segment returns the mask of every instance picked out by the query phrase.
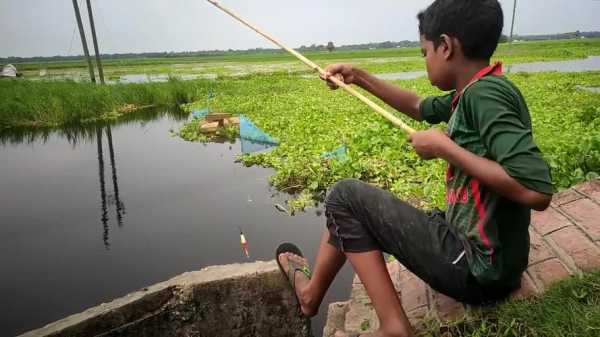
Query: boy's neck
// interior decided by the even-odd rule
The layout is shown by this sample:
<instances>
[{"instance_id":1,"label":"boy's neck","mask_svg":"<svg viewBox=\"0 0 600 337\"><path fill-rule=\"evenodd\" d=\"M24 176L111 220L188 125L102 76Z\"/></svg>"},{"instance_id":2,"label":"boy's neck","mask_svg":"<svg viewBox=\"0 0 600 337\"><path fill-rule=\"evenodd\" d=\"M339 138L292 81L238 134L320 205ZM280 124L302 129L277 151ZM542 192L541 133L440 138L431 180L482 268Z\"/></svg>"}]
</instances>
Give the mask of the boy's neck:
<instances>
[{"instance_id":1,"label":"boy's neck","mask_svg":"<svg viewBox=\"0 0 600 337\"><path fill-rule=\"evenodd\" d=\"M469 83L475 75L482 69L486 67L490 64L489 60L470 60L455 68L456 70L455 84L456 92L461 93L464 89Z\"/></svg>"}]
</instances>

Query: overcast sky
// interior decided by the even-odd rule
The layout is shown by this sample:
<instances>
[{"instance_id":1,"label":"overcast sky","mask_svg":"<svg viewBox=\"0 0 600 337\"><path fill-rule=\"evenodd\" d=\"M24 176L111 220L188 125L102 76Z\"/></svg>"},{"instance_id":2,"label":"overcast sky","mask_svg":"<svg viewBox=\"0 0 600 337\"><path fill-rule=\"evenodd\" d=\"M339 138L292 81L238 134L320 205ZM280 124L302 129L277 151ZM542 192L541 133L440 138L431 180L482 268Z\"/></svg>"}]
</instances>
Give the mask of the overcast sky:
<instances>
[{"instance_id":1,"label":"overcast sky","mask_svg":"<svg viewBox=\"0 0 600 337\"><path fill-rule=\"evenodd\" d=\"M235 21L204 0L92 0L101 53L114 53L162 51L188 51L222 49L242 49L272 46L269 42ZM325 0L278 1L272 0L222 0L220 3L262 28L293 48L301 45L322 44L333 41L336 45L383 41L418 40L416 14L433 0ZM83 54L71 0L0 0L0 57L13 56L46 56ZM516 34L538 34L562 32L600 30L600 0L519 0L515 28ZM509 32L513 0L501 0L505 13L505 32ZM88 22L85 0L79 0L81 4L82 17L87 30ZM91 37L87 38L91 50Z\"/></svg>"}]
</instances>

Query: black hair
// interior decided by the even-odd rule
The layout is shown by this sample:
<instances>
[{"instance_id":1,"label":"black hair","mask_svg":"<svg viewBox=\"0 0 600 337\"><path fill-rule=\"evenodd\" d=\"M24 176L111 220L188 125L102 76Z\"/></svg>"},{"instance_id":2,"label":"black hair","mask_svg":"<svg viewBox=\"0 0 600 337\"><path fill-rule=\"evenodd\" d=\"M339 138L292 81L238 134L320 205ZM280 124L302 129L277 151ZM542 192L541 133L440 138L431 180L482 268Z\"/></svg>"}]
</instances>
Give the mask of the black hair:
<instances>
[{"instance_id":1,"label":"black hair","mask_svg":"<svg viewBox=\"0 0 600 337\"><path fill-rule=\"evenodd\" d=\"M426 9L417 15L419 22L419 33L427 39L433 42L436 49L441 43L441 35L446 34L457 39L461 42L463 54L470 59L490 59L498 44L503 27L503 14L501 6L497 0L436 0Z\"/></svg>"}]
</instances>

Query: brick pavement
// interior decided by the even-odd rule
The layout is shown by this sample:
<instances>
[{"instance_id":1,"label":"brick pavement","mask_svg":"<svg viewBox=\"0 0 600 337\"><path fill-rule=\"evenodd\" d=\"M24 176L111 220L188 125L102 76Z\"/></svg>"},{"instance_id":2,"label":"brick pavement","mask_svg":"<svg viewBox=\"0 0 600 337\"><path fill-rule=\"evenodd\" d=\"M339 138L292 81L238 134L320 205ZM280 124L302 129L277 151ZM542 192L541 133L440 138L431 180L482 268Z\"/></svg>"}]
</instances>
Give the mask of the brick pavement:
<instances>
[{"instance_id":1,"label":"brick pavement","mask_svg":"<svg viewBox=\"0 0 600 337\"><path fill-rule=\"evenodd\" d=\"M530 248L529 265L522 279L521 287L512 297L519 298L540 294L553 283L573 274L578 274L600 268L600 180L593 180L558 193L554 197L550 208L542 212L532 211L532 225L530 229ZM397 262L388 262L388 270L397 291L402 300L403 306L413 325L418 326L424 317L434 317L444 321L461 317L467 310L467 306L436 292ZM330 304L327 323L322 336L330 337L337 328L347 331L375 330L378 326L378 321L371 303L359 278L355 275L350 299L345 302Z\"/></svg>"}]
</instances>

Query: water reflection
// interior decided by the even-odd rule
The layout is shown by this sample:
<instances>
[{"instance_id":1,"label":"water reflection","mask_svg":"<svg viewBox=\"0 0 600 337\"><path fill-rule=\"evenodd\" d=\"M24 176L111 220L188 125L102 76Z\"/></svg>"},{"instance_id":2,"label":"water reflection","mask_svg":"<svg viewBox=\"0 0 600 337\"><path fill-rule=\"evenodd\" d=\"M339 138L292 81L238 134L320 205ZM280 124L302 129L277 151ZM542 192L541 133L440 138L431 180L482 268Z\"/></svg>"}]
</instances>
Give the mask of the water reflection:
<instances>
[{"instance_id":1,"label":"water reflection","mask_svg":"<svg viewBox=\"0 0 600 337\"><path fill-rule=\"evenodd\" d=\"M73 147L82 142L92 142L97 139L97 135L96 128L100 126L126 125L134 123L145 123L153 121L162 116L166 116L171 119L177 121L184 121L190 114L174 107L153 107L134 112L128 113L116 120L106 121L95 123L90 123L83 125L79 124L75 125L64 125L58 128L30 128L26 127L20 128L13 128L5 130L0 130L0 145L4 145L11 144L16 145L25 143L32 144L40 141L45 144L50 137L54 135L67 140Z\"/></svg>"},{"instance_id":2,"label":"water reflection","mask_svg":"<svg viewBox=\"0 0 600 337\"><path fill-rule=\"evenodd\" d=\"M117 120L81 125L66 125L59 128L15 128L0 132L0 145L8 145L46 143L53 137L64 138L75 148L82 143L96 143L97 151L99 191L100 197L100 222L102 230L102 241L106 250L110 249L110 230L109 226L110 220L109 211L114 207L116 224L121 228L124 223L124 216L126 212L125 204L120 195L115 150L112 134L112 126L138 123L143 126L147 123L164 116L176 121L187 120L188 114L176 108L162 107L156 107L130 113ZM110 177L112 181L112 194L107 190L106 185L104 146L104 135L108 146L108 154L111 168Z\"/></svg>"},{"instance_id":3,"label":"water reflection","mask_svg":"<svg viewBox=\"0 0 600 337\"><path fill-rule=\"evenodd\" d=\"M98 173L100 185L101 207L101 221L103 229L103 240L105 248L109 250L109 238L108 219L107 212L106 193L104 171L103 149L102 146L102 128L97 126L96 131L97 138L98 164Z\"/></svg>"},{"instance_id":4,"label":"water reflection","mask_svg":"<svg viewBox=\"0 0 600 337\"><path fill-rule=\"evenodd\" d=\"M117 176L117 172L115 160L114 149L112 138L111 127L107 125L106 129L106 133L109 147L109 155L111 163L112 175L114 198L108 200L114 200L114 204L116 205L116 214L118 226L122 228L123 222L123 214L125 214L125 207L124 203L120 200Z\"/></svg>"},{"instance_id":5,"label":"water reflection","mask_svg":"<svg viewBox=\"0 0 600 337\"><path fill-rule=\"evenodd\" d=\"M108 212L108 205L115 205L116 217L117 223L119 227L123 227L123 216L125 213L125 207L124 202L120 199L114 149L111 130L111 125L104 127L98 126L96 127L98 162L98 171L100 187L101 207L101 216L100 220L102 224L103 232L103 242L106 249L110 249L109 236L109 228L108 223L109 219ZM106 190L104 163L103 144L102 138L103 134L103 129L105 130L109 152L109 157L111 165L111 175L113 186L113 195L107 195Z\"/></svg>"}]
</instances>

